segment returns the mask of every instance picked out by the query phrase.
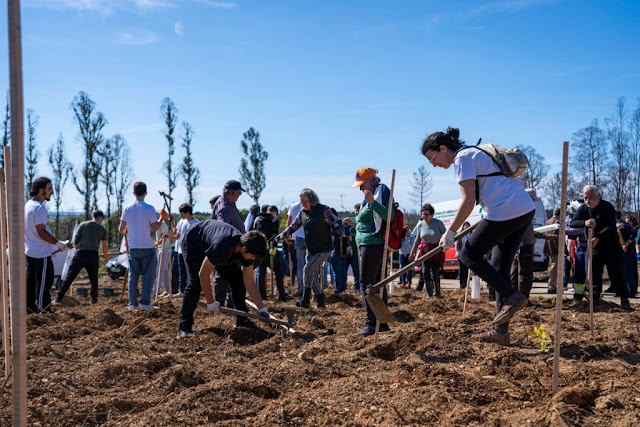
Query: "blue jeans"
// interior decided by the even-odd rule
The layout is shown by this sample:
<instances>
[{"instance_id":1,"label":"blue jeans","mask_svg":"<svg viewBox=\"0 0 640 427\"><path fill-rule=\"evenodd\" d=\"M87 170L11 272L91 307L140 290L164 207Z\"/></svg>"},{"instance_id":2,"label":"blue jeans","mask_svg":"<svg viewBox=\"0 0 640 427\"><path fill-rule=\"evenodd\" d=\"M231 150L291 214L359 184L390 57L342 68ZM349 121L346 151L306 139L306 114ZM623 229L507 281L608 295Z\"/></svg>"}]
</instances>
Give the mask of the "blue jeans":
<instances>
[{"instance_id":1,"label":"blue jeans","mask_svg":"<svg viewBox=\"0 0 640 427\"><path fill-rule=\"evenodd\" d=\"M296 276L297 274L298 292L300 294L302 294L304 286L304 267L306 263L306 256L307 252L306 247L306 243L304 238L296 237L294 245L295 249L296 261L297 265L297 269Z\"/></svg>"},{"instance_id":2,"label":"blue jeans","mask_svg":"<svg viewBox=\"0 0 640 427\"><path fill-rule=\"evenodd\" d=\"M400 281L407 284L410 284L413 276L413 270L410 270L404 274L400 276ZM400 254L399 258L400 269L411 263L410 262L409 255Z\"/></svg>"},{"instance_id":3,"label":"blue jeans","mask_svg":"<svg viewBox=\"0 0 640 427\"><path fill-rule=\"evenodd\" d=\"M129 249L129 262L130 266L128 282L128 293L130 305L138 306L138 279L142 275L142 291L140 299L140 304L147 305L151 304L151 295L156 273L157 258L156 253L154 248L146 249Z\"/></svg>"},{"instance_id":4,"label":"blue jeans","mask_svg":"<svg viewBox=\"0 0 640 427\"><path fill-rule=\"evenodd\" d=\"M338 251L334 250L331 255L330 260L331 265L333 273L335 289L335 293L340 293L346 291L346 279L343 273L343 266L345 258L341 255L339 249Z\"/></svg>"},{"instance_id":5,"label":"blue jeans","mask_svg":"<svg viewBox=\"0 0 640 427\"><path fill-rule=\"evenodd\" d=\"M176 253L176 260L178 264L178 273L179 287L179 291L183 293L186 287L187 281L187 274L186 265L182 253Z\"/></svg>"}]
</instances>

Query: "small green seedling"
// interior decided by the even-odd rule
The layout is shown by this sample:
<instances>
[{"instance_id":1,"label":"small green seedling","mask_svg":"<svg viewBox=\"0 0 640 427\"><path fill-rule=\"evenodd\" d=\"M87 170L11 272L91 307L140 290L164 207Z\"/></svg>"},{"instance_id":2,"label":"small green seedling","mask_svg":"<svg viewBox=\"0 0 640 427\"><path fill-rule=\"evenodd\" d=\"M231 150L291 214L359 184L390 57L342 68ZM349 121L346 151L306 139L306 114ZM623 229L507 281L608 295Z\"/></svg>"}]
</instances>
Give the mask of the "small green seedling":
<instances>
[{"instance_id":1,"label":"small green seedling","mask_svg":"<svg viewBox=\"0 0 640 427\"><path fill-rule=\"evenodd\" d=\"M539 351L546 353L549 351L552 341L550 335L546 331L545 324L541 324L533 329L533 333L534 339L538 342L539 346Z\"/></svg>"}]
</instances>

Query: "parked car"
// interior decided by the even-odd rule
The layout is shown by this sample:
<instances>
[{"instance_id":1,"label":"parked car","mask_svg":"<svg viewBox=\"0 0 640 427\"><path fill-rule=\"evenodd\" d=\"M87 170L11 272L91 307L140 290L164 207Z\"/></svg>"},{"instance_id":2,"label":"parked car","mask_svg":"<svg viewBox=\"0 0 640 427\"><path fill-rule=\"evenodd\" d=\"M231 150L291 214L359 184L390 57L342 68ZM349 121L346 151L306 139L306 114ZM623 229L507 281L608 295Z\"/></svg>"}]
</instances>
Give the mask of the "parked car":
<instances>
[{"instance_id":1,"label":"parked car","mask_svg":"<svg viewBox=\"0 0 640 427\"><path fill-rule=\"evenodd\" d=\"M114 280L124 276L126 272L127 268L123 265L119 263L118 257L112 257L106 264L106 271L110 278Z\"/></svg>"}]
</instances>

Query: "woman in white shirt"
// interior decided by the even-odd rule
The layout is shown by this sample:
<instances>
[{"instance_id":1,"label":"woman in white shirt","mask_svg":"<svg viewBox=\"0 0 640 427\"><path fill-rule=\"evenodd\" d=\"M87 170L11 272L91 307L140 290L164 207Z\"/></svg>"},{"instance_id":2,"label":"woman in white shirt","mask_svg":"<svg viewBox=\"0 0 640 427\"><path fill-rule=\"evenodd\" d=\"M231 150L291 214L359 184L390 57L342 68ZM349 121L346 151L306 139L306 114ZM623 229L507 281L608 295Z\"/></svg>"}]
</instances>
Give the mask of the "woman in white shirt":
<instances>
[{"instance_id":1,"label":"woman in white shirt","mask_svg":"<svg viewBox=\"0 0 640 427\"><path fill-rule=\"evenodd\" d=\"M497 313L493 321L494 329L473 336L480 340L509 346L508 322L516 312L526 307L528 303L527 297L511 287L510 270L512 262L523 235L535 212L535 205L519 179L504 176L499 166L488 153L477 147L467 147L459 139L459 129L449 127L446 132L435 132L425 139L422 146L422 153L433 166L447 169L454 164L462 198L458 211L440 241L445 250L453 246L455 233L471 213L476 202L482 204L486 214L462 248L460 255L463 263L496 290L496 301ZM482 258L490 250L492 250L491 264Z\"/></svg>"}]
</instances>

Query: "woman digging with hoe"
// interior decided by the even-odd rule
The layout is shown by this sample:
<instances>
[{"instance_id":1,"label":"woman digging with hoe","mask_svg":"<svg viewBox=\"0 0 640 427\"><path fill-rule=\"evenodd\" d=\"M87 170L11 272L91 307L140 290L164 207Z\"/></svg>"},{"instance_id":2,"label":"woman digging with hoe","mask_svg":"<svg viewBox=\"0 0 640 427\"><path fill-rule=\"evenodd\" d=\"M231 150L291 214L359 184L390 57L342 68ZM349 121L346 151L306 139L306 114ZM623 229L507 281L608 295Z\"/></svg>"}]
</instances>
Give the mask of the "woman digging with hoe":
<instances>
[{"instance_id":1,"label":"woman digging with hoe","mask_svg":"<svg viewBox=\"0 0 640 427\"><path fill-rule=\"evenodd\" d=\"M446 132L436 132L428 136L422 144L422 153L433 166L448 169L453 163L462 198L458 211L441 239L440 243L445 251L453 246L455 233L471 213L476 203L482 203L486 214L463 246L460 255L463 263L496 290L496 315L493 321L494 329L472 336L478 340L504 345L511 344L508 329L509 321L515 313L527 306L528 298L512 288L510 278L511 265L522 238L534 215L535 205L519 179L505 176L500 167L488 153L477 147L467 146L459 139L459 129L449 127ZM483 259L482 256L492 249L491 264Z\"/></svg>"}]
</instances>

